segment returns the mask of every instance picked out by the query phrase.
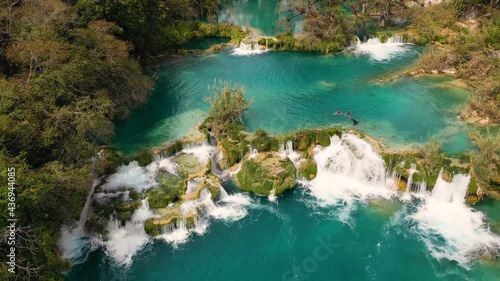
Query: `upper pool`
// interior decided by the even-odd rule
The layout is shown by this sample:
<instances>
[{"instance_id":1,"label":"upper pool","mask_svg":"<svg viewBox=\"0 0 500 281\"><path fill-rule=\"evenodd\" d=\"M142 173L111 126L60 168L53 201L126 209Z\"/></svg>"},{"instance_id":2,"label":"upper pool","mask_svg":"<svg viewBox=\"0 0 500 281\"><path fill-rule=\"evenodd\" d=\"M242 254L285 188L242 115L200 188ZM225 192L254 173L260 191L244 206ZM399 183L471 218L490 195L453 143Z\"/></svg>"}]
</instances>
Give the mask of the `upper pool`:
<instances>
[{"instance_id":1,"label":"upper pool","mask_svg":"<svg viewBox=\"0 0 500 281\"><path fill-rule=\"evenodd\" d=\"M195 124L203 121L208 105L203 99L211 94L214 80L230 80L247 86L247 96L255 101L244 118L245 126L252 132L262 127L272 134L283 134L301 129L333 126L352 127L351 121L345 116L333 116L335 111L350 112L359 122L357 128L394 146L403 146L428 140L428 136L437 136L443 143L443 148L448 154L468 150L469 142L466 136L468 125L456 118L469 101L467 91L454 85L451 79L443 76L411 78L405 77L386 82L380 82L384 78L390 77L411 65L418 56L419 47L406 46L381 59L373 55L342 54L334 56L309 53L269 51L259 55L243 56L233 56L230 46L217 53L203 55L189 55L161 63L162 67L156 70L157 79L154 94L145 105L134 112L131 117L116 124L114 143L118 148L130 153L142 148L155 146L183 135Z\"/></svg>"}]
</instances>

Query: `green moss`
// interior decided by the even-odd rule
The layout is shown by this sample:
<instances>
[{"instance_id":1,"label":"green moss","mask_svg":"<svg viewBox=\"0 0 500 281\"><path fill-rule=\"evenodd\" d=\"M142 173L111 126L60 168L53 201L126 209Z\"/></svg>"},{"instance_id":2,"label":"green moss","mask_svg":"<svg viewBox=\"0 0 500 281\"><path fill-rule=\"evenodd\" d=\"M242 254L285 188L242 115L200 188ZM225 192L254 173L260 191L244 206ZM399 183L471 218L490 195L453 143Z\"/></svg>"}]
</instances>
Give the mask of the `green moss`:
<instances>
[{"instance_id":1,"label":"green moss","mask_svg":"<svg viewBox=\"0 0 500 281\"><path fill-rule=\"evenodd\" d=\"M182 178L187 178L190 174L194 174L200 172L203 168L199 163L196 157L192 155L188 154L181 154L173 159L172 161L180 165L177 169L178 174Z\"/></svg>"},{"instance_id":2,"label":"green moss","mask_svg":"<svg viewBox=\"0 0 500 281\"><path fill-rule=\"evenodd\" d=\"M293 138L294 148L295 149L301 151L306 151L309 147L316 139L316 133L311 130L303 130L294 134Z\"/></svg>"},{"instance_id":3,"label":"green moss","mask_svg":"<svg viewBox=\"0 0 500 281\"><path fill-rule=\"evenodd\" d=\"M325 131L320 131L317 135L317 141L318 141L320 145L325 146L325 147L330 145L330 135Z\"/></svg>"},{"instance_id":4,"label":"green moss","mask_svg":"<svg viewBox=\"0 0 500 281\"><path fill-rule=\"evenodd\" d=\"M477 193L478 188L475 178L473 178L475 177L471 178L468 189L467 194L471 194L476 195Z\"/></svg>"},{"instance_id":5,"label":"green moss","mask_svg":"<svg viewBox=\"0 0 500 281\"><path fill-rule=\"evenodd\" d=\"M316 177L317 173L317 165L315 161L310 157L309 157L306 162L302 162L298 170L298 175L303 178L308 179L312 179Z\"/></svg>"},{"instance_id":6,"label":"green moss","mask_svg":"<svg viewBox=\"0 0 500 281\"><path fill-rule=\"evenodd\" d=\"M279 142L276 138L268 136L267 132L266 132L262 129L260 129L255 132L255 137L251 142L252 145L260 152L269 151L273 150L274 151L278 151L279 147Z\"/></svg>"},{"instance_id":7,"label":"green moss","mask_svg":"<svg viewBox=\"0 0 500 281\"><path fill-rule=\"evenodd\" d=\"M171 156L175 154L183 149L184 142L180 140L178 140L164 148L158 151L158 154L166 156Z\"/></svg>"},{"instance_id":8,"label":"green moss","mask_svg":"<svg viewBox=\"0 0 500 281\"><path fill-rule=\"evenodd\" d=\"M174 188L170 188L162 190L158 189L152 189L147 192L146 193L150 207L155 208L163 208L167 207L170 203L173 203L179 200L181 195L184 193L184 189Z\"/></svg>"},{"instance_id":9,"label":"green moss","mask_svg":"<svg viewBox=\"0 0 500 281\"><path fill-rule=\"evenodd\" d=\"M432 174L428 175L427 174L426 182L427 182L429 186L434 186L436 183L438 176L439 178L440 169L436 169Z\"/></svg>"},{"instance_id":10,"label":"green moss","mask_svg":"<svg viewBox=\"0 0 500 281\"><path fill-rule=\"evenodd\" d=\"M243 137L241 141L225 138L219 141L224 149L224 165L226 166L221 168L228 168L237 163L241 160L248 149L248 143Z\"/></svg>"},{"instance_id":11,"label":"green moss","mask_svg":"<svg viewBox=\"0 0 500 281\"><path fill-rule=\"evenodd\" d=\"M221 192L219 188L214 186L209 185L208 187L207 187L210 192L212 196L211 197L213 200L217 198L220 194Z\"/></svg>"},{"instance_id":12,"label":"green moss","mask_svg":"<svg viewBox=\"0 0 500 281\"><path fill-rule=\"evenodd\" d=\"M161 234L162 234L162 226L160 225L154 224L153 220L149 220L145 222L145 231L148 235L153 236L157 236Z\"/></svg>"},{"instance_id":13,"label":"green moss","mask_svg":"<svg viewBox=\"0 0 500 281\"><path fill-rule=\"evenodd\" d=\"M244 160L241 170L237 175L238 182L241 189L264 195L269 195L274 188L276 188L275 194L277 195L281 194L284 190L292 188L296 185L295 172L295 168L292 162L288 159L282 160L278 157L274 157L269 155L270 156L259 160L259 164L253 159Z\"/></svg>"},{"instance_id":14,"label":"green moss","mask_svg":"<svg viewBox=\"0 0 500 281\"><path fill-rule=\"evenodd\" d=\"M101 155L102 156L96 163L96 167L97 173L101 176L107 175L115 173L118 167L127 163L125 155L121 152L115 149L109 148L103 148Z\"/></svg>"},{"instance_id":15,"label":"green moss","mask_svg":"<svg viewBox=\"0 0 500 281\"><path fill-rule=\"evenodd\" d=\"M132 158L132 161L137 161L140 166L145 166L152 162L153 158L151 151L147 150L142 150L135 153Z\"/></svg>"}]
</instances>

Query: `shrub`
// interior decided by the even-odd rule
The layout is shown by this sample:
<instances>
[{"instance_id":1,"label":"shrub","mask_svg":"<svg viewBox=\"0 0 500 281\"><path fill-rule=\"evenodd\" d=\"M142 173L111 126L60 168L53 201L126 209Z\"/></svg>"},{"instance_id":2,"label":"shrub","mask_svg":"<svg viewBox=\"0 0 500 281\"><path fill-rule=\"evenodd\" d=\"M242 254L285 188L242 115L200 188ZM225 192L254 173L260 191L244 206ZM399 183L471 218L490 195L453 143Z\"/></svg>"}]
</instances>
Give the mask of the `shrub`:
<instances>
[{"instance_id":1,"label":"shrub","mask_svg":"<svg viewBox=\"0 0 500 281\"><path fill-rule=\"evenodd\" d=\"M227 82L220 82L220 87L214 86L214 96L206 98L206 101L211 105L209 109L208 117L205 123L208 128L216 135L225 132L227 127L230 125L236 124L242 121L241 116L249 107L252 104L253 100L247 100L244 96L246 89L243 85L235 84L225 81Z\"/></svg>"}]
</instances>

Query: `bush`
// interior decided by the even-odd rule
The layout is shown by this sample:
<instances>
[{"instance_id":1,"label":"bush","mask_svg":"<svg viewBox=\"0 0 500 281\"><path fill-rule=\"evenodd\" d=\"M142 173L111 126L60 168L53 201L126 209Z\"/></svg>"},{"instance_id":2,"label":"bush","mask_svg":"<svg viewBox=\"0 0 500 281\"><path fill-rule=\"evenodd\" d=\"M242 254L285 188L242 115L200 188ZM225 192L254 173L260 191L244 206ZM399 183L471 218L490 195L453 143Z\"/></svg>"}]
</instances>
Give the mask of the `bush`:
<instances>
[{"instance_id":1,"label":"bush","mask_svg":"<svg viewBox=\"0 0 500 281\"><path fill-rule=\"evenodd\" d=\"M228 126L236 124L242 121L241 117L244 112L247 111L253 100L246 100L244 96L246 89L243 85L233 84L227 81L223 83L220 81L220 88L216 86L213 87L214 91L214 97L209 97L205 100L211 105L209 109L208 117L205 123L207 127L217 136L220 134L225 132Z\"/></svg>"}]
</instances>

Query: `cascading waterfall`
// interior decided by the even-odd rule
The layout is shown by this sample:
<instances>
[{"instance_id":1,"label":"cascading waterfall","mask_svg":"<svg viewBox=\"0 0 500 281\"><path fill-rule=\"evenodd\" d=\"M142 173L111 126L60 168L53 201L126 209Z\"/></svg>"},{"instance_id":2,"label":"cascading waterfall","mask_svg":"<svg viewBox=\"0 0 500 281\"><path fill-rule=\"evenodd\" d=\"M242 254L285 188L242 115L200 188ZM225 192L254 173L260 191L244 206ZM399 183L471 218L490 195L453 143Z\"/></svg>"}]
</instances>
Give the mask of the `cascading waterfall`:
<instances>
[{"instance_id":1,"label":"cascading waterfall","mask_svg":"<svg viewBox=\"0 0 500 281\"><path fill-rule=\"evenodd\" d=\"M237 43L234 47L234 49L232 55L237 56L247 56L257 54L261 54L267 51L269 50L267 48L263 50L261 48L257 41L252 44L251 43L247 44L242 41L241 41L239 45L239 47Z\"/></svg>"},{"instance_id":2,"label":"cascading waterfall","mask_svg":"<svg viewBox=\"0 0 500 281\"><path fill-rule=\"evenodd\" d=\"M451 182L447 182L441 178L443 171L441 171L431 194L428 194L422 202L416 213L409 217L417 222L416 234L420 237L430 251L432 256L439 260L443 258L457 262L462 266L467 268L471 259L483 256L494 256L500 254L500 237L491 232L488 225L484 223L485 218L483 213L476 211L465 204L465 198L470 179L470 175L465 175L459 174L454 176Z\"/></svg>"},{"instance_id":3,"label":"cascading waterfall","mask_svg":"<svg viewBox=\"0 0 500 281\"><path fill-rule=\"evenodd\" d=\"M201 164L207 164L209 159L210 159L217 154L217 148L206 141L204 141L201 145L197 143L193 144L186 144L182 152L187 154L191 154L196 157Z\"/></svg>"},{"instance_id":4,"label":"cascading waterfall","mask_svg":"<svg viewBox=\"0 0 500 281\"><path fill-rule=\"evenodd\" d=\"M386 43L382 43L379 38L371 38L364 42L357 38L357 43L355 47L355 52L358 54L369 54L372 59L379 61L388 60L395 57L395 56L408 50L405 46L406 45L403 41L403 37L396 35L395 36L388 38Z\"/></svg>"},{"instance_id":5,"label":"cascading waterfall","mask_svg":"<svg viewBox=\"0 0 500 281\"><path fill-rule=\"evenodd\" d=\"M167 157L160 155L154 155L151 163L145 167L139 166L138 162L134 161L126 165L118 167L117 172L109 176L103 188L110 191L114 191L126 189L133 189L138 192L143 192L158 185L155 179L160 170L164 170L169 173L175 175L178 165L172 161L172 157ZM186 144L181 153L190 154L197 158L201 164L207 164L209 159L213 157L217 154L217 149L206 141L202 143Z\"/></svg>"},{"instance_id":6,"label":"cascading waterfall","mask_svg":"<svg viewBox=\"0 0 500 281\"><path fill-rule=\"evenodd\" d=\"M118 264L125 265L130 265L133 257L147 242L149 238L148 234L145 232L144 227L145 222L150 219L159 217L159 215L153 213L149 207L148 200L147 198L141 201L141 205L132 215L131 221L127 221L123 227L121 223L117 218L112 218L108 223L108 227L109 233L106 240L102 243L105 248L107 254L115 260Z\"/></svg>"},{"instance_id":7,"label":"cascading waterfall","mask_svg":"<svg viewBox=\"0 0 500 281\"><path fill-rule=\"evenodd\" d=\"M313 150L315 154L313 159L317 162L318 170L316 178L310 181L304 183L309 190L312 196L318 199L320 206L335 205L342 205L347 207L346 210L350 210L354 202L359 201L364 201L375 196L379 196L388 199L396 193L387 188L391 182L386 173L383 160L379 154L374 150L370 144L354 135L346 133L340 138L337 136L331 136L331 144L327 147L318 146Z\"/></svg>"},{"instance_id":8,"label":"cascading waterfall","mask_svg":"<svg viewBox=\"0 0 500 281\"><path fill-rule=\"evenodd\" d=\"M74 263L80 263L85 261L90 250L89 239L88 235L85 230L85 224L88 220L91 214L91 208L92 196L96 186L100 183L100 179L96 179L93 183L86 200L84 207L81 212L78 222L77 222L71 226L63 226L61 236L58 242L58 245L62 252L62 258L69 259Z\"/></svg>"},{"instance_id":9,"label":"cascading waterfall","mask_svg":"<svg viewBox=\"0 0 500 281\"><path fill-rule=\"evenodd\" d=\"M411 167L408 171L407 187L406 188L405 194L403 195L403 199L406 200L411 200L411 189L413 182L413 176L416 172L420 172L416 169L416 164L412 163L411 162Z\"/></svg>"},{"instance_id":10,"label":"cascading waterfall","mask_svg":"<svg viewBox=\"0 0 500 281\"><path fill-rule=\"evenodd\" d=\"M293 150L293 145L292 141L288 140L286 144L286 148L284 143L280 143L280 147L278 152L280 156L282 159L286 159L288 157L294 164L297 168L297 166L301 157L301 155L297 152Z\"/></svg>"},{"instance_id":11,"label":"cascading waterfall","mask_svg":"<svg viewBox=\"0 0 500 281\"><path fill-rule=\"evenodd\" d=\"M220 198L220 203L214 203L211 198L211 194L207 189L203 189L200 194L200 198L193 200L185 201L181 206L182 215L196 214L200 214L193 226L188 227L185 220L181 220L175 225L167 225L162 229L163 233L157 237L171 244L175 247L188 241L192 233L203 235L206 231L210 222L209 218L220 219L228 221L236 221L246 216L248 211L244 207L252 204L251 199L246 194L239 194L229 195L220 184L217 184L221 191Z\"/></svg>"},{"instance_id":12,"label":"cascading waterfall","mask_svg":"<svg viewBox=\"0 0 500 281\"><path fill-rule=\"evenodd\" d=\"M252 146L251 146L249 150L249 157L247 158L252 159L253 159L257 157L258 153L258 150Z\"/></svg>"}]
</instances>

